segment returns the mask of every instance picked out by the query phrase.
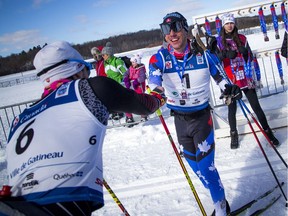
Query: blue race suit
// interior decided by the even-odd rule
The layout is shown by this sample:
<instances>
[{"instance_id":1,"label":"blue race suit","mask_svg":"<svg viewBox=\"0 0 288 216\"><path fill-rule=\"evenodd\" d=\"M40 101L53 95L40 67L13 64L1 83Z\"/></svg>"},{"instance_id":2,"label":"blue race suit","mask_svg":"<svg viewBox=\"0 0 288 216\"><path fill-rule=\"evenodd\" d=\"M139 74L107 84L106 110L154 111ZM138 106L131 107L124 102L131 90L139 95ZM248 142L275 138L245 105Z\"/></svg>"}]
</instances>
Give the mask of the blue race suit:
<instances>
[{"instance_id":1,"label":"blue race suit","mask_svg":"<svg viewBox=\"0 0 288 216\"><path fill-rule=\"evenodd\" d=\"M210 88L210 77L212 77L223 91L226 82L217 69L212 59L203 54L190 51L189 43L187 45L183 59L177 59L173 53L173 48L164 49L160 50L150 58L149 65L149 84L152 89L157 86L163 86L167 97L167 107L174 111L175 115L174 121L176 129L178 141L183 147L185 159L202 182L205 187L209 189L214 203L225 200L225 196L224 189L214 162L215 147L213 125L209 104ZM211 54L212 58L216 57Z\"/></svg>"}]
</instances>

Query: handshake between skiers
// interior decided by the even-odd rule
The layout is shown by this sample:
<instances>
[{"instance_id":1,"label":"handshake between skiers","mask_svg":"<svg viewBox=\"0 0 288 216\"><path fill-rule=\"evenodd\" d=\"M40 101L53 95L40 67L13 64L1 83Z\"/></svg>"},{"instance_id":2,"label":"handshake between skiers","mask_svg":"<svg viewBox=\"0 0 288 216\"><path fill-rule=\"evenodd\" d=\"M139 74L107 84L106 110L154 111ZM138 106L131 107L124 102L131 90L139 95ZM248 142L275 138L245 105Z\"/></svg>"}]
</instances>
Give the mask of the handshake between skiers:
<instances>
[{"instance_id":1,"label":"handshake between skiers","mask_svg":"<svg viewBox=\"0 0 288 216\"><path fill-rule=\"evenodd\" d=\"M220 99L225 99L225 103L226 105L230 105L232 103L236 100L238 100L242 98L242 92L240 88L239 87L239 86L232 84L225 84L225 88L220 97Z\"/></svg>"},{"instance_id":2,"label":"handshake between skiers","mask_svg":"<svg viewBox=\"0 0 288 216\"><path fill-rule=\"evenodd\" d=\"M156 87L151 91L152 90L148 90L148 92L149 94L154 96L160 100L160 107L161 107L166 103L167 99L167 98L164 93L165 90L164 89L162 86L158 86ZM147 88L148 89L150 89L148 85Z\"/></svg>"}]
</instances>

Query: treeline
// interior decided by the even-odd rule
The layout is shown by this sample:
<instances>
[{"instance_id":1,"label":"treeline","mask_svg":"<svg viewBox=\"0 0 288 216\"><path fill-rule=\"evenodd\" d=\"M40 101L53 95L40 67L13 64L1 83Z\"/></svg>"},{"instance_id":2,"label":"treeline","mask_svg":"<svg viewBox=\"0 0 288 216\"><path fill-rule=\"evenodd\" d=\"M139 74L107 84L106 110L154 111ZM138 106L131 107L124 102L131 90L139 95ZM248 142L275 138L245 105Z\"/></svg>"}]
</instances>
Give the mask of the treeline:
<instances>
[{"instance_id":1,"label":"treeline","mask_svg":"<svg viewBox=\"0 0 288 216\"><path fill-rule=\"evenodd\" d=\"M134 33L129 33L117 36L110 37L106 39L99 40L86 42L82 44L76 44L72 46L79 51L82 56L86 59L92 58L90 51L92 47L97 46L104 46L109 40L112 44L116 54L117 53L143 48L150 47L161 45L163 41L163 37L161 33L160 29L155 29L147 31L145 30ZM27 51L28 52L23 51L18 54L13 54L9 56L5 57L0 57L0 76L12 74L35 69L33 65L33 60L36 54L45 44L35 46ZM254 27L259 25L259 20L258 16L249 17L237 18L236 22L238 29L242 29ZM215 22L210 22L212 33L216 35ZM272 19L271 15L266 17L267 24L272 23ZM189 34L191 38L191 30L192 26L190 26L189 30ZM278 20L283 20L279 15Z\"/></svg>"},{"instance_id":2,"label":"treeline","mask_svg":"<svg viewBox=\"0 0 288 216\"><path fill-rule=\"evenodd\" d=\"M117 36L109 37L110 38L94 41L86 42L82 44L72 44L74 48L80 52L84 59L88 59L92 58L91 52L91 48L95 46L105 46L106 42L110 41L112 43L115 53L118 53L141 48L157 46L162 44L163 38L161 34L160 29L145 31L141 31L134 33L129 33ZM36 54L45 44L41 45L38 45L30 49L27 52L23 51L18 54L13 54L9 56L5 57L0 57L0 76L12 74L35 69L33 65L33 60Z\"/></svg>"}]
</instances>

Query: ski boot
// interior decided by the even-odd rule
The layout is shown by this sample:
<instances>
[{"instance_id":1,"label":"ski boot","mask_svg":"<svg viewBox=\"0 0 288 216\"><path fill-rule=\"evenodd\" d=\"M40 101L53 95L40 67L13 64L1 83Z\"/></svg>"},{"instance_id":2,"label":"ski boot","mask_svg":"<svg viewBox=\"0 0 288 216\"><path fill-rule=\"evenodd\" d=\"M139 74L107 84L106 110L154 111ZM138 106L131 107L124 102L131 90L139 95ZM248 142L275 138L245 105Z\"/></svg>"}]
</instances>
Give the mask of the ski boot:
<instances>
[{"instance_id":1,"label":"ski boot","mask_svg":"<svg viewBox=\"0 0 288 216\"><path fill-rule=\"evenodd\" d=\"M141 117L141 122L145 122L148 121L148 117L147 116L145 117Z\"/></svg>"},{"instance_id":2,"label":"ski boot","mask_svg":"<svg viewBox=\"0 0 288 216\"><path fill-rule=\"evenodd\" d=\"M135 125L136 125L134 120L133 117L126 117L126 119L127 127L130 128L134 126Z\"/></svg>"},{"instance_id":3,"label":"ski boot","mask_svg":"<svg viewBox=\"0 0 288 216\"><path fill-rule=\"evenodd\" d=\"M231 210L229 204L227 200L225 200L226 201L226 206L225 204L226 207L226 215L229 216L230 216ZM219 205L223 205L221 204L222 202L224 205L224 201L223 203L224 200L222 201L217 203L219 203L220 204L218 204L221 209L222 206ZM211 216L215 216L216 215L215 210L214 210L212 214L211 215ZM217 207L217 204L216 205Z\"/></svg>"},{"instance_id":4,"label":"ski boot","mask_svg":"<svg viewBox=\"0 0 288 216\"><path fill-rule=\"evenodd\" d=\"M115 120L119 120L124 117L124 113L113 113L112 115L112 119Z\"/></svg>"},{"instance_id":5,"label":"ski boot","mask_svg":"<svg viewBox=\"0 0 288 216\"><path fill-rule=\"evenodd\" d=\"M280 146L280 144L278 140L274 135L271 129L269 128L265 130L264 130L266 134L274 146L276 147Z\"/></svg>"},{"instance_id":6,"label":"ski boot","mask_svg":"<svg viewBox=\"0 0 288 216\"><path fill-rule=\"evenodd\" d=\"M230 145L231 149L237 149L239 147L238 134L237 130L235 131L230 131L231 140L231 144Z\"/></svg>"}]
</instances>

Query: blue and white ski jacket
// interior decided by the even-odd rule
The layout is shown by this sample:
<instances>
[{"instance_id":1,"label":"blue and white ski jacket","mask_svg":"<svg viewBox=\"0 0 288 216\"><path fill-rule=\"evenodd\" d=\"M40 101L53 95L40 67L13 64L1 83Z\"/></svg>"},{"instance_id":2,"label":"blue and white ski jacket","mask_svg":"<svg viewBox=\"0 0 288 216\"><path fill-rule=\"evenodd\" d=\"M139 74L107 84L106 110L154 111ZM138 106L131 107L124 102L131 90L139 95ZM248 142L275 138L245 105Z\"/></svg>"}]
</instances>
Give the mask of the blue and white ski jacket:
<instances>
[{"instance_id":1,"label":"blue and white ski jacket","mask_svg":"<svg viewBox=\"0 0 288 216\"><path fill-rule=\"evenodd\" d=\"M167 97L167 107L175 111L187 113L195 112L206 108L209 104L210 92L210 76L212 76L215 81L223 91L225 89L224 85L228 83L221 75L217 69L215 63L218 61L216 56L210 53L210 57L208 57L206 53L202 54L200 53L194 54L190 51L187 55L186 60L178 59L167 49L161 49L149 59L149 83L151 90L157 86L163 86L165 89L165 94Z\"/></svg>"}]
</instances>

